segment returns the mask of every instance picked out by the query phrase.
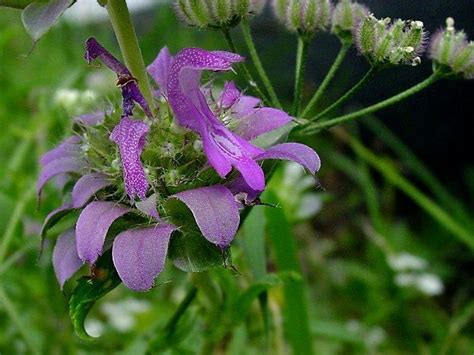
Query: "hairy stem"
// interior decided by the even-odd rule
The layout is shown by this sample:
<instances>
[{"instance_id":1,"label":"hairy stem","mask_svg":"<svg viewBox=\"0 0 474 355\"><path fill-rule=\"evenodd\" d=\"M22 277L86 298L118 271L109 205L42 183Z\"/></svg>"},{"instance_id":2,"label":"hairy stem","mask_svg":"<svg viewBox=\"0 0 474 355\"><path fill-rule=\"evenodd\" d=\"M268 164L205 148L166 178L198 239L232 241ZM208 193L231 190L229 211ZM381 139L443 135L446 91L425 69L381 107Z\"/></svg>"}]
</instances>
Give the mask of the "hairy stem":
<instances>
[{"instance_id":1,"label":"hairy stem","mask_svg":"<svg viewBox=\"0 0 474 355\"><path fill-rule=\"evenodd\" d=\"M280 102L265 70L260 59L255 46L252 36L251 31L248 20L243 19L241 25L243 33L244 39L248 48L250 55L256 70L262 81L271 99L271 102L273 106L280 108L282 107Z\"/></svg>"},{"instance_id":2,"label":"hairy stem","mask_svg":"<svg viewBox=\"0 0 474 355\"><path fill-rule=\"evenodd\" d=\"M268 98L262 91L259 87L257 83L248 69L246 63L240 63L240 66L242 69L243 74L246 80L249 84L255 91L258 96L264 101L268 103L272 103ZM222 28L222 32L229 48L233 53L239 53L228 28Z\"/></svg>"},{"instance_id":3,"label":"hairy stem","mask_svg":"<svg viewBox=\"0 0 474 355\"><path fill-rule=\"evenodd\" d=\"M295 77L294 99L293 106L293 115L298 116L300 110L302 98L304 80L304 76L308 54L308 50L310 41L308 37L299 34L298 39L297 56L296 60Z\"/></svg>"},{"instance_id":4,"label":"hairy stem","mask_svg":"<svg viewBox=\"0 0 474 355\"><path fill-rule=\"evenodd\" d=\"M431 76L407 90L383 101L358 111L351 113L320 123L311 123L305 128L300 131L300 134L308 135L316 132L322 129L326 129L364 116L368 115L380 110L398 103L419 92L425 89L438 81L441 77L436 74L432 74Z\"/></svg>"},{"instance_id":5,"label":"hairy stem","mask_svg":"<svg viewBox=\"0 0 474 355\"><path fill-rule=\"evenodd\" d=\"M301 117L306 117L316 104L317 105L325 92L328 86L332 81L336 73L340 67L346 56L351 46L352 45L344 43L341 48L333 64L317 90L303 111Z\"/></svg>"},{"instance_id":6,"label":"hairy stem","mask_svg":"<svg viewBox=\"0 0 474 355\"><path fill-rule=\"evenodd\" d=\"M125 0L108 0L106 7L118 42L126 65L132 74L137 80L140 88L153 112L154 104L153 96L144 62L136 34L127 5Z\"/></svg>"}]
</instances>

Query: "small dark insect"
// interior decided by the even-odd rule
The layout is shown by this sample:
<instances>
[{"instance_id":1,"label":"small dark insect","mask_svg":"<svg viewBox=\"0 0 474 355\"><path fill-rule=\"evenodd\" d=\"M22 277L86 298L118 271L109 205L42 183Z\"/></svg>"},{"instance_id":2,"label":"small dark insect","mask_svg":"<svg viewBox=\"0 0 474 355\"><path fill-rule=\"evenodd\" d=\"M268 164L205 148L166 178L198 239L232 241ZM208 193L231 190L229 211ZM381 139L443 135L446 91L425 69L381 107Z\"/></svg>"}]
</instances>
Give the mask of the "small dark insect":
<instances>
[{"instance_id":1,"label":"small dark insect","mask_svg":"<svg viewBox=\"0 0 474 355\"><path fill-rule=\"evenodd\" d=\"M128 83L133 82L137 83L137 79L135 78L131 75L120 75L117 80L116 85L118 87L123 87L127 85Z\"/></svg>"}]
</instances>

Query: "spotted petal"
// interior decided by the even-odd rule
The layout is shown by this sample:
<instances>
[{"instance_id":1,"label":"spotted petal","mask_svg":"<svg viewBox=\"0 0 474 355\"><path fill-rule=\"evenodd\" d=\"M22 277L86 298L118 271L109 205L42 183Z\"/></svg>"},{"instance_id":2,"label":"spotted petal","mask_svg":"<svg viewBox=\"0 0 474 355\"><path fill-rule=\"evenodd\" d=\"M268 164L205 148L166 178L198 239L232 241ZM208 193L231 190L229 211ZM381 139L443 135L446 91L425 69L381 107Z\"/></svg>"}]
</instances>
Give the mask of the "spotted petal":
<instances>
[{"instance_id":1,"label":"spotted petal","mask_svg":"<svg viewBox=\"0 0 474 355\"><path fill-rule=\"evenodd\" d=\"M168 79L170 69L174 59L170 53L167 47L162 48L157 57L147 68L149 74L151 75L158 85L161 93L167 95Z\"/></svg>"},{"instance_id":2,"label":"spotted petal","mask_svg":"<svg viewBox=\"0 0 474 355\"><path fill-rule=\"evenodd\" d=\"M77 251L80 259L90 264L94 264L103 251L104 242L108 231L113 222L117 219L130 211L127 207L113 202L95 201L86 206L78 218L76 225L76 235Z\"/></svg>"},{"instance_id":3,"label":"spotted petal","mask_svg":"<svg viewBox=\"0 0 474 355\"><path fill-rule=\"evenodd\" d=\"M55 273L61 288L62 289L65 282L76 272L80 269L83 263L78 256L77 253L74 228L63 233L59 236L53 251L53 265Z\"/></svg>"},{"instance_id":4,"label":"spotted petal","mask_svg":"<svg viewBox=\"0 0 474 355\"><path fill-rule=\"evenodd\" d=\"M320 168L321 164L320 159L316 152L312 149L305 145L298 143L284 143L277 145L273 146L268 149L262 154L256 157L256 160L278 159L283 160L288 160L293 161L301 165L307 169L311 174L315 174Z\"/></svg>"},{"instance_id":5,"label":"spotted petal","mask_svg":"<svg viewBox=\"0 0 474 355\"><path fill-rule=\"evenodd\" d=\"M115 238L112 251L113 262L121 279L128 288L137 291L146 291L153 287L155 278L163 269L165 262L169 241L172 233L177 227L164 224L146 228L136 228L125 231L121 233Z\"/></svg>"},{"instance_id":6,"label":"spotted petal","mask_svg":"<svg viewBox=\"0 0 474 355\"><path fill-rule=\"evenodd\" d=\"M238 206L231 191L222 185L213 185L215 186L206 187L185 191L174 195L174 197L185 203L192 213L201 232L206 239L222 248L227 247L233 239L239 226L240 220Z\"/></svg>"},{"instance_id":7,"label":"spotted petal","mask_svg":"<svg viewBox=\"0 0 474 355\"><path fill-rule=\"evenodd\" d=\"M127 117L123 117L119 124L115 127L110 137L119 147L123 168L123 172L126 192L132 199L136 196L142 199L144 199L148 190L148 183L140 158L149 128L144 122L132 119Z\"/></svg>"},{"instance_id":8,"label":"spotted petal","mask_svg":"<svg viewBox=\"0 0 474 355\"><path fill-rule=\"evenodd\" d=\"M72 191L72 202L74 208L81 208L99 191L113 183L106 175L99 173L91 173L81 177L76 183Z\"/></svg>"}]
</instances>

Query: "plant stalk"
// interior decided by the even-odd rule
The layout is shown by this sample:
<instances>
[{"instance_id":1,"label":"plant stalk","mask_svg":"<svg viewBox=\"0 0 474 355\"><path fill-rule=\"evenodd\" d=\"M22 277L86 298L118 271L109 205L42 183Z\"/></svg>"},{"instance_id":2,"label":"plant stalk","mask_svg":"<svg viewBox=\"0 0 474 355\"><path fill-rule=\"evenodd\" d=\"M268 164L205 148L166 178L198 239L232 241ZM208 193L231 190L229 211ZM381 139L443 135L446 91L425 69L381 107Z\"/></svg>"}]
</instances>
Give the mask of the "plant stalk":
<instances>
[{"instance_id":1,"label":"plant stalk","mask_svg":"<svg viewBox=\"0 0 474 355\"><path fill-rule=\"evenodd\" d=\"M302 112L301 117L306 117L316 104L317 105L325 92L329 84L330 84L345 58L351 46L350 44L344 43L341 48L333 64L317 90L306 107Z\"/></svg>"},{"instance_id":2,"label":"plant stalk","mask_svg":"<svg viewBox=\"0 0 474 355\"><path fill-rule=\"evenodd\" d=\"M132 74L137 80L140 88L152 111L155 107L151 88L146 69L132 20L125 0L108 0L106 6L114 32L118 41L125 64Z\"/></svg>"},{"instance_id":3,"label":"plant stalk","mask_svg":"<svg viewBox=\"0 0 474 355\"><path fill-rule=\"evenodd\" d=\"M303 89L305 71L308 54L308 50L310 41L308 37L303 35L299 35L298 38L297 56L296 60L295 81L294 95L293 110L293 114L295 117L299 115L301 105Z\"/></svg>"}]
</instances>

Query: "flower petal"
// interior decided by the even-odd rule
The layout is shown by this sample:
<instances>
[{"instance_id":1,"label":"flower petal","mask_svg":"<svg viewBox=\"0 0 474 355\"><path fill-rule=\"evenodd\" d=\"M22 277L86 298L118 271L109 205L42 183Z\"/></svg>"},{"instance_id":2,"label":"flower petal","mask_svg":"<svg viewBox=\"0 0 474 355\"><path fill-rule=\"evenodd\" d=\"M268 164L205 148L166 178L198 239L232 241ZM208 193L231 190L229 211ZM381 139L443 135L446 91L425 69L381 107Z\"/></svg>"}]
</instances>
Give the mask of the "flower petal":
<instances>
[{"instance_id":1,"label":"flower petal","mask_svg":"<svg viewBox=\"0 0 474 355\"><path fill-rule=\"evenodd\" d=\"M136 195L142 199L145 198L149 186L140 158L149 128L144 122L131 119L127 117L123 117L119 124L115 127L110 137L119 147L123 168L123 172L126 192L132 200Z\"/></svg>"},{"instance_id":2,"label":"flower petal","mask_svg":"<svg viewBox=\"0 0 474 355\"><path fill-rule=\"evenodd\" d=\"M44 166L57 159L65 158L69 158L77 156L80 152L81 147L80 146L81 141L80 137L76 136L72 136L67 138L57 146L47 152L41 157L40 162L41 165Z\"/></svg>"},{"instance_id":3,"label":"flower petal","mask_svg":"<svg viewBox=\"0 0 474 355\"><path fill-rule=\"evenodd\" d=\"M53 251L53 267L61 289L62 289L65 282L76 272L80 269L83 263L78 256L77 253L74 229L70 229L63 233L59 236Z\"/></svg>"},{"instance_id":4,"label":"flower petal","mask_svg":"<svg viewBox=\"0 0 474 355\"><path fill-rule=\"evenodd\" d=\"M148 73L151 75L158 85L161 93L167 95L168 79L170 69L174 59L170 53L168 47L162 48L157 57L147 68Z\"/></svg>"},{"instance_id":5,"label":"flower petal","mask_svg":"<svg viewBox=\"0 0 474 355\"><path fill-rule=\"evenodd\" d=\"M243 116L247 114L261 103L261 100L255 97L249 96L241 96L233 106L232 109L232 113L235 118L238 118Z\"/></svg>"},{"instance_id":6,"label":"flower petal","mask_svg":"<svg viewBox=\"0 0 474 355\"><path fill-rule=\"evenodd\" d=\"M316 152L308 146L298 143L284 143L277 145L273 146L268 149L262 154L256 157L256 160L276 159L287 160L293 161L301 165L307 169L311 174L315 174L320 168L321 164L320 159Z\"/></svg>"},{"instance_id":7,"label":"flower petal","mask_svg":"<svg viewBox=\"0 0 474 355\"><path fill-rule=\"evenodd\" d=\"M201 232L206 239L222 248L227 247L233 239L239 226L240 219L238 206L230 190L221 185L216 185L212 186L181 192L173 196L186 204L191 211Z\"/></svg>"},{"instance_id":8,"label":"flower petal","mask_svg":"<svg viewBox=\"0 0 474 355\"><path fill-rule=\"evenodd\" d=\"M146 228L136 228L125 231L119 234L115 239L113 244L112 255L114 264L121 279L128 288L137 291L146 291L153 287L155 278L163 269L167 253L169 241L172 233L177 228L172 225L157 225L157 226Z\"/></svg>"},{"instance_id":9,"label":"flower petal","mask_svg":"<svg viewBox=\"0 0 474 355\"><path fill-rule=\"evenodd\" d=\"M153 218L157 221L160 221L160 217L156 207L157 201L157 194L153 194L146 199L142 201L136 202L135 206L136 206L138 210L148 216Z\"/></svg>"},{"instance_id":10,"label":"flower petal","mask_svg":"<svg viewBox=\"0 0 474 355\"><path fill-rule=\"evenodd\" d=\"M77 116L73 119L74 122L79 123L85 126L95 126L101 124L104 120L106 116L112 113L112 110L106 110L104 111L98 111L93 113L85 114Z\"/></svg>"},{"instance_id":11,"label":"flower petal","mask_svg":"<svg viewBox=\"0 0 474 355\"><path fill-rule=\"evenodd\" d=\"M246 140L252 140L263 134L279 128L291 122L292 118L285 112L277 109L265 107L263 108L255 109L253 110L243 117L237 120L238 124L236 128L232 131Z\"/></svg>"},{"instance_id":12,"label":"flower petal","mask_svg":"<svg viewBox=\"0 0 474 355\"><path fill-rule=\"evenodd\" d=\"M86 206L80 215L76 224L76 235L77 251L80 258L84 261L90 264L94 264L98 258L102 253L103 245L108 231L113 222L117 219L130 211L128 207L113 202L99 201L95 201Z\"/></svg>"},{"instance_id":13,"label":"flower petal","mask_svg":"<svg viewBox=\"0 0 474 355\"><path fill-rule=\"evenodd\" d=\"M82 208L97 192L113 183L108 179L107 175L99 173L91 173L81 177L76 183L72 191L72 202L74 208Z\"/></svg>"},{"instance_id":14,"label":"flower petal","mask_svg":"<svg viewBox=\"0 0 474 355\"><path fill-rule=\"evenodd\" d=\"M241 94L240 92L233 81L230 81L225 83L224 88L221 94L219 101L220 106L225 109L228 109L234 105L239 98Z\"/></svg>"},{"instance_id":15,"label":"flower petal","mask_svg":"<svg viewBox=\"0 0 474 355\"><path fill-rule=\"evenodd\" d=\"M85 164L82 159L74 158L60 158L52 161L44 166L37 181L36 190L37 195L40 196L41 193L44 186L49 180L58 175L65 173L79 173L83 168Z\"/></svg>"}]
</instances>

